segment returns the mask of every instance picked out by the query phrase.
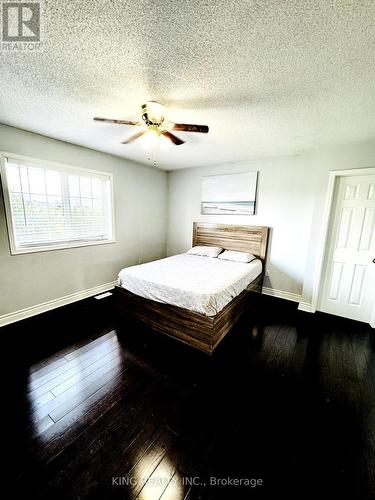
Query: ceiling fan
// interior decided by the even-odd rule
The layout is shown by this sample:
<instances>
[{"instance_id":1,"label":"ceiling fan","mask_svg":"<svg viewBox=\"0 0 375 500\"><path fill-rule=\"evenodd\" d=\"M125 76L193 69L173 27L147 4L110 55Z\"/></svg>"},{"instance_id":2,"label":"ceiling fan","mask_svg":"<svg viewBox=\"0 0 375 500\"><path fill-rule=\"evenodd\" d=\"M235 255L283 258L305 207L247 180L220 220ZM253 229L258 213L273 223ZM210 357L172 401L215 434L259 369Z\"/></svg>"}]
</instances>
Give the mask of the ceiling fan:
<instances>
[{"instance_id":1,"label":"ceiling fan","mask_svg":"<svg viewBox=\"0 0 375 500\"><path fill-rule=\"evenodd\" d=\"M160 103L153 101L149 101L142 105L142 121L135 121L112 119L98 117L94 117L95 121L105 122L122 125L132 125L140 127L146 125L147 129L143 129L121 142L121 144L128 144L134 141L149 132L153 132L158 136L162 135L168 139L177 146L183 144L185 141L181 139L171 132L172 131L194 132L201 133L208 133L209 127L205 125L184 124L167 122L165 119L164 108Z\"/></svg>"}]
</instances>

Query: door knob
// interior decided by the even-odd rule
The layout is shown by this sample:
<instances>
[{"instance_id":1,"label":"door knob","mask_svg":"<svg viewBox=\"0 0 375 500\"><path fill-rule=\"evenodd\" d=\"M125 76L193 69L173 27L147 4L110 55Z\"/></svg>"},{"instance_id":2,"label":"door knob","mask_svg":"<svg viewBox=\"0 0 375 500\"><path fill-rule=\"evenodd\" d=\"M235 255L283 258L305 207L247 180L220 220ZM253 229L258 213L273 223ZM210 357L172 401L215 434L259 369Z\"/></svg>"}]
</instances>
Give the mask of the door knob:
<instances>
[{"instance_id":1,"label":"door knob","mask_svg":"<svg viewBox=\"0 0 375 500\"><path fill-rule=\"evenodd\" d=\"M372 262L375 264L375 257Z\"/></svg>"}]
</instances>

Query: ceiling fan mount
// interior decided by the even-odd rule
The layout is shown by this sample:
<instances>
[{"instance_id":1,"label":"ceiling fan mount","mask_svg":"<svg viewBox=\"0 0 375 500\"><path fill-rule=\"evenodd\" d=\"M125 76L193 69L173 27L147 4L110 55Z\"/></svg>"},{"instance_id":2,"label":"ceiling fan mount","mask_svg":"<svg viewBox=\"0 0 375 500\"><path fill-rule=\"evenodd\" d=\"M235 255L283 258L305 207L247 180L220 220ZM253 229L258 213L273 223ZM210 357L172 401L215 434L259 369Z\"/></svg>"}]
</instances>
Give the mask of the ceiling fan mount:
<instances>
[{"instance_id":1,"label":"ceiling fan mount","mask_svg":"<svg viewBox=\"0 0 375 500\"><path fill-rule=\"evenodd\" d=\"M186 132L204 133L208 133L209 127L205 125L184 124L168 122L165 119L164 107L159 103L155 101L149 101L142 105L142 121L137 122L135 121L112 119L94 117L94 120L104 122L122 125L142 126L146 125L147 128L140 131L120 143L123 144L128 144L134 141L149 132L157 133L158 137L162 135L171 141L174 145L180 145L185 142L170 131L174 130Z\"/></svg>"}]
</instances>

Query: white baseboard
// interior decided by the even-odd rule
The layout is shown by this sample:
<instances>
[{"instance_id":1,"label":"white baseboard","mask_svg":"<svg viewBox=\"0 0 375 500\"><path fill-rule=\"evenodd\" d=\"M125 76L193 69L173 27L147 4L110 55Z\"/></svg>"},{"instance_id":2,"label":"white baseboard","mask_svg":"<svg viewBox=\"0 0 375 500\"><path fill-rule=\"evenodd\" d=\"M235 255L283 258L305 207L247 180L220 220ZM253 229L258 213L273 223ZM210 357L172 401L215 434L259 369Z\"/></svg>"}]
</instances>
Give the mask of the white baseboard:
<instances>
[{"instance_id":1,"label":"white baseboard","mask_svg":"<svg viewBox=\"0 0 375 500\"><path fill-rule=\"evenodd\" d=\"M299 303L298 310L306 312L313 312L310 303L304 302L301 301L302 296L298 294L293 293L275 289L267 287L263 287L262 292L263 294L271 296L288 300Z\"/></svg>"},{"instance_id":2,"label":"white baseboard","mask_svg":"<svg viewBox=\"0 0 375 500\"><path fill-rule=\"evenodd\" d=\"M375 329L375 303L374 301L373 305L370 321L370 326Z\"/></svg>"},{"instance_id":3,"label":"white baseboard","mask_svg":"<svg viewBox=\"0 0 375 500\"><path fill-rule=\"evenodd\" d=\"M311 313L313 312L311 304L306 302L300 302L298 307L298 311L299 310L306 312Z\"/></svg>"},{"instance_id":4,"label":"white baseboard","mask_svg":"<svg viewBox=\"0 0 375 500\"><path fill-rule=\"evenodd\" d=\"M46 302L23 309L0 316L0 327L28 318L71 303L102 293L111 289L117 284L117 281L113 281L105 284L95 286L95 287L71 294ZM307 312L311 312L311 304L303 302L301 302L301 295L267 287L263 287L262 292L263 294L288 300L299 303L298 309Z\"/></svg>"},{"instance_id":5,"label":"white baseboard","mask_svg":"<svg viewBox=\"0 0 375 500\"><path fill-rule=\"evenodd\" d=\"M0 327L16 322L59 307L84 299L112 289L116 285L117 281L113 281L105 284L100 285L78 292L73 293L59 298L23 309L0 316Z\"/></svg>"},{"instance_id":6,"label":"white baseboard","mask_svg":"<svg viewBox=\"0 0 375 500\"><path fill-rule=\"evenodd\" d=\"M300 302L301 300L301 295L285 291L275 289L267 287L263 287L262 290L263 294L296 302Z\"/></svg>"}]
</instances>

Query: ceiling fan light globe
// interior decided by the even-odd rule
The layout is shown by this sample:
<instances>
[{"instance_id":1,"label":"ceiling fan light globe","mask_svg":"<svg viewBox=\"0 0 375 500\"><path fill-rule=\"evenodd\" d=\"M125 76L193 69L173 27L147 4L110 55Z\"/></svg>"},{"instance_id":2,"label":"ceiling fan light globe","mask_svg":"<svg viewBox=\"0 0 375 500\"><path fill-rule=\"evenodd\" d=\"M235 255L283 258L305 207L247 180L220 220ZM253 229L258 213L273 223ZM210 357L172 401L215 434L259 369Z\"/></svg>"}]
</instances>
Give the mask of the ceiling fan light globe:
<instances>
[{"instance_id":1,"label":"ceiling fan light globe","mask_svg":"<svg viewBox=\"0 0 375 500\"><path fill-rule=\"evenodd\" d=\"M152 149L156 146L159 141L159 136L158 134L155 130L149 129L148 130L144 135L142 138L142 143L143 147L147 150Z\"/></svg>"},{"instance_id":2,"label":"ceiling fan light globe","mask_svg":"<svg viewBox=\"0 0 375 500\"><path fill-rule=\"evenodd\" d=\"M153 123L156 124L161 124L164 120L164 105L163 107L160 103L153 101L148 101L146 104L145 108L147 111L148 120Z\"/></svg>"}]
</instances>

